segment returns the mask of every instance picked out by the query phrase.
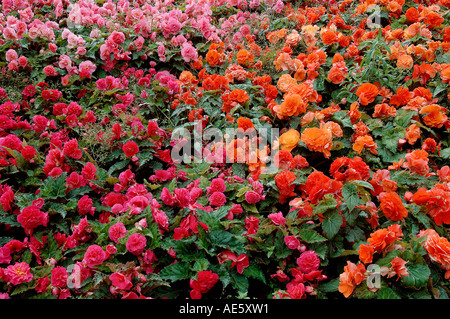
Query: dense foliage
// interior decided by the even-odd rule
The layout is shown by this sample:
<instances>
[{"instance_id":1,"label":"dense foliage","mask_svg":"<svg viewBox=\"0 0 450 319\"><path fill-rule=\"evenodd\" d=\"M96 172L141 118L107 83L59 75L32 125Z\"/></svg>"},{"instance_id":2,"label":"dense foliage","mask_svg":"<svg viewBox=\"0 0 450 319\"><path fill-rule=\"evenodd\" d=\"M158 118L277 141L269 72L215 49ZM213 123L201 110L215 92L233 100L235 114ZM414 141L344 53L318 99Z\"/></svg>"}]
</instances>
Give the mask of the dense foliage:
<instances>
[{"instance_id":1,"label":"dense foliage","mask_svg":"<svg viewBox=\"0 0 450 319\"><path fill-rule=\"evenodd\" d=\"M359 0L327 1L237 0L137 1L1 0L0 27L0 298L17 298L449 298L450 250L448 226L450 222L450 121L448 117L450 90L450 0ZM187 142L172 135L180 127L193 133L215 128L223 132L231 127L250 134L227 142L195 145L203 161L173 161L172 150ZM281 137L263 148L251 147L259 131L278 128ZM267 157L275 155L275 169L268 169Z\"/></svg>"}]
</instances>

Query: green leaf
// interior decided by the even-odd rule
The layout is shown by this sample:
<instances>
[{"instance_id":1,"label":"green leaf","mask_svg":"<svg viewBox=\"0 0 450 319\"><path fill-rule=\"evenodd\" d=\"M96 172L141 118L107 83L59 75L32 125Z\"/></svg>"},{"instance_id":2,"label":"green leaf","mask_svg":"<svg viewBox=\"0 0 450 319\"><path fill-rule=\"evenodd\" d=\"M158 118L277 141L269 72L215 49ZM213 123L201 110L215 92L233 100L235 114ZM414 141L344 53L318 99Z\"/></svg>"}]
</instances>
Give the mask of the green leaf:
<instances>
[{"instance_id":1,"label":"green leaf","mask_svg":"<svg viewBox=\"0 0 450 319\"><path fill-rule=\"evenodd\" d=\"M339 278L337 278L330 280L330 281L323 284L319 285L317 289L322 292L326 292L324 293L330 292L334 292L338 291L340 280Z\"/></svg>"},{"instance_id":2,"label":"green leaf","mask_svg":"<svg viewBox=\"0 0 450 319\"><path fill-rule=\"evenodd\" d=\"M396 294L391 288L384 288L380 289L377 295L377 299L401 299L401 297Z\"/></svg>"},{"instance_id":3,"label":"green leaf","mask_svg":"<svg viewBox=\"0 0 450 319\"><path fill-rule=\"evenodd\" d=\"M336 211L331 211L333 212L328 212L324 215L324 219L322 222L322 228L326 237L329 239L333 238L338 232L342 224L343 220L341 215Z\"/></svg>"},{"instance_id":4,"label":"green leaf","mask_svg":"<svg viewBox=\"0 0 450 319\"><path fill-rule=\"evenodd\" d=\"M230 206L223 206L218 208L218 209L214 211L208 212L201 210L197 210L198 217L200 221L206 224L212 230L218 230L223 229L222 224L221 226L220 220L225 217L228 213L230 208Z\"/></svg>"},{"instance_id":5,"label":"green leaf","mask_svg":"<svg viewBox=\"0 0 450 319\"><path fill-rule=\"evenodd\" d=\"M386 148L392 152L396 153L398 147L398 143L400 138L404 138L405 134L405 128L398 126L392 129L384 130L383 133L382 138L382 142L386 147Z\"/></svg>"},{"instance_id":6,"label":"green leaf","mask_svg":"<svg viewBox=\"0 0 450 319\"><path fill-rule=\"evenodd\" d=\"M449 86L447 83L441 83L439 84L438 84L433 92L433 96L434 98L440 93L447 90Z\"/></svg>"},{"instance_id":7,"label":"green leaf","mask_svg":"<svg viewBox=\"0 0 450 319\"><path fill-rule=\"evenodd\" d=\"M412 293L408 294L408 298L411 299L432 299L431 295L430 294L426 288L422 288L421 290L417 291L413 291Z\"/></svg>"},{"instance_id":8,"label":"green leaf","mask_svg":"<svg viewBox=\"0 0 450 319\"><path fill-rule=\"evenodd\" d=\"M205 252L202 250L196 249L196 248L193 242L195 238L193 236L192 238L179 240L177 241L174 240L169 242L172 247L177 254L177 258L184 261L194 261L202 258L205 257Z\"/></svg>"},{"instance_id":9,"label":"green leaf","mask_svg":"<svg viewBox=\"0 0 450 319\"><path fill-rule=\"evenodd\" d=\"M327 245L320 243L312 243L312 244L308 246L308 249L315 251L318 256L322 259L324 260L326 257L328 252L328 248Z\"/></svg>"},{"instance_id":10,"label":"green leaf","mask_svg":"<svg viewBox=\"0 0 450 319\"><path fill-rule=\"evenodd\" d=\"M408 266L407 264L406 267L409 274L408 276L402 278L402 282L405 286L410 287L418 288L426 286L429 278L431 274L430 270L426 264L415 264Z\"/></svg>"},{"instance_id":11,"label":"green leaf","mask_svg":"<svg viewBox=\"0 0 450 319\"><path fill-rule=\"evenodd\" d=\"M351 182L355 184L358 186L360 186L371 189L372 190L374 190L373 186L368 182L366 181L359 180L355 180Z\"/></svg>"},{"instance_id":12,"label":"green leaf","mask_svg":"<svg viewBox=\"0 0 450 319\"><path fill-rule=\"evenodd\" d=\"M364 232L360 227L356 226L350 228L346 228L346 234L347 232L346 239L350 242L356 242L363 241L365 240L365 236Z\"/></svg>"},{"instance_id":13,"label":"green leaf","mask_svg":"<svg viewBox=\"0 0 450 319\"><path fill-rule=\"evenodd\" d=\"M44 199L50 198L51 199L55 199L61 197L65 197L66 183L66 179L67 175L66 171L59 176L55 178L56 177L47 177L47 178L43 183L40 190L40 195Z\"/></svg>"},{"instance_id":14,"label":"green leaf","mask_svg":"<svg viewBox=\"0 0 450 319\"><path fill-rule=\"evenodd\" d=\"M257 213L258 213L258 212L257 208L255 204L249 204L245 202L242 202L241 204L244 210L248 212Z\"/></svg>"},{"instance_id":15,"label":"green leaf","mask_svg":"<svg viewBox=\"0 0 450 319\"><path fill-rule=\"evenodd\" d=\"M263 282L264 283L266 283L266 279L264 273L258 266L254 265L249 265L248 267L244 269L243 273L245 276L254 278Z\"/></svg>"},{"instance_id":16,"label":"green leaf","mask_svg":"<svg viewBox=\"0 0 450 319\"><path fill-rule=\"evenodd\" d=\"M84 186L70 190L67 194L67 198L75 198L75 197L84 195L88 193L92 190L89 186Z\"/></svg>"},{"instance_id":17,"label":"green leaf","mask_svg":"<svg viewBox=\"0 0 450 319\"><path fill-rule=\"evenodd\" d=\"M6 212L1 209L0 212L0 224L15 226L21 226L21 225L17 220L17 216L11 213Z\"/></svg>"},{"instance_id":18,"label":"green leaf","mask_svg":"<svg viewBox=\"0 0 450 319\"><path fill-rule=\"evenodd\" d=\"M14 239L13 237L1 236L0 239L0 246L2 246L7 243L13 239Z\"/></svg>"},{"instance_id":19,"label":"green leaf","mask_svg":"<svg viewBox=\"0 0 450 319\"><path fill-rule=\"evenodd\" d=\"M236 196L237 198L241 197L247 192L253 190L248 186L244 186L246 187L242 187L237 191Z\"/></svg>"},{"instance_id":20,"label":"green leaf","mask_svg":"<svg viewBox=\"0 0 450 319\"><path fill-rule=\"evenodd\" d=\"M355 207L359 205L360 199L357 186L353 183L347 183L343 185L342 190L342 194L349 210L350 211L352 211Z\"/></svg>"},{"instance_id":21,"label":"green leaf","mask_svg":"<svg viewBox=\"0 0 450 319\"><path fill-rule=\"evenodd\" d=\"M122 160L124 161L117 162L109 168L108 172L107 170L108 175L112 175L112 173L113 173L117 170L123 169L130 161L128 159L126 160Z\"/></svg>"},{"instance_id":22,"label":"green leaf","mask_svg":"<svg viewBox=\"0 0 450 319\"><path fill-rule=\"evenodd\" d=\"M233 173L237 175L242 178L246 178L246 168L244 164L240 163L236 163L232 164L232 169Z\"/></svg>"},{"instance_id":23,"label":"green leaf","mask_svg":"<svg viewBox=\"0 0 450 319\"><path fill-rule=\"evenodd\" d=\"M404 109L400 109L398 110L397 111L397 115L394 120L395 123L404 128L406 128L410 125L412 117L418 113L415 111Z\"/></svg>"},{"instance_id":24,"label":"green leaf","mask_svg":"<svg viewBox=\"0 0 450 319\"><path fill-rule=\"evenodd\" d=\"M93 285L96 286L102 282L104 281L104 280L107 276L107 275L99 271L95 273L93 277Z\"/></svg>"},{"instance_id":25,"label":"green leaf","mask_svg":"<svg viewBox=\"0 0 450 319\"><path fill-rule=\"evenodd\" d=\"M176 262L163 268L161 272L160 273L160 277L164 280L176 281L190 278L192 274L190 270L190 266L188 263L180 262Z\"/></svg>"},{"instance_id":26,"label":"green leaf","mask_svg":"<svg viewBox=\"0 0 450 319\"><path fill-rule=\"evenodd\" d=\"M445 159L450 159L450 147L448 148L442 149L440 152L440 156Z\"/></svg>"},{"instance_id":27,"label":"green leaf","mask_svg":"<svg viewBox=\"0 0 450 319\"><path fill-rule=\"evenodd\" d=\"M300 236L305 242L310 243L322 242L328 240L314 230L301 230L299 233Z\"/></svg>"},{"instance_id":28,"label":"green leaf","mask_svg":"<svg viewBox=\"0 0 450 319\"><path fill-rule=\"evenodd\" d=\"M337 204L337 203L333 195L331 194L326 194L322 200L314 207L313 211L313 215L324 213L329 210L336 208Z\"/></svg>"},{"instance_id":29,"label":"green leaf","mask_svg":"<svg viewBox=\"0 0 450 319\"><path fill-rule=\"evenodd\" d=\"M206 270L208 270L210 263L206 258L198 258L192 267L193 271L198 272Z\"/></svg>"},{"instance_id":30,"label":"green leaf","mask_svg":"<svg viewBox=\"0 0 450 319\"><path fill-rule=\"evenodd\" d=\"M231 282L233 286L237 289L238 293L246 293L248 289L249 285L248 278L247 280L246 276L236 273L232 273L231 276Z\"/></svg>"},{"instance_id":31,"label":"green leaf","mask_svg":"<svg viewBox=\"0 0 450 319\"><path fill-rule=\"evenodd\" d=\"M13 296L24 292L34 288L32 285L28 286L28 285L24 283L25 284L18 285L11 294L11 296Z\"/></svg>"},{"instance_id":32,"label":"green leaf","mask_svg":"<svg viewBox=\"0 0 450 319\"><path fill-rule=\"evenodd\" d=\"M41 255L42 259L53 258L56 260L60 259L62 255L62 251L59 249L58 244L54 238L54 236L52 232L50 232L47 236L47 240L46 245L41 251Z\"/></svg>"},{"instance_id":33,"label":"green leaf","mask_svg":"<svg viewBox=\"0 0 450 319\"><path fill-rule=\"evenodd\" d=\"M245 242L244 238L240 239L240 238L227 231L221 230L215 230L209 232L209 237L212 244L236 252L240 254L245 252L243 246Z\"/></svg>"},{"instance_id":34,"label":"green leaf","mask_svg":"<svg viewBox=\"0 0 450 319\"><path fill-rule=\"evenodd\" d=\"M292 254L292 250L286 246L285 242L284 241L284 235L282 231L278 229L276 236L274 244L275 246L275 254L278 259L283 259L287 257Z\"/></svg>"},{"instance_id":35,"label":"green leaf","mask_svg":"<svg viewBox=\"0 0 450 319\"><path fill-rule=\"evenodd\" d=\"M429 219L428 215L420 211L420 207L418 205L414 204L415 205L410 205L408 206L412 209L410 210L413 216L417 218L417 220L421 223L427 228L431 228L430 217Z\"/></svg>"}]
</instances>

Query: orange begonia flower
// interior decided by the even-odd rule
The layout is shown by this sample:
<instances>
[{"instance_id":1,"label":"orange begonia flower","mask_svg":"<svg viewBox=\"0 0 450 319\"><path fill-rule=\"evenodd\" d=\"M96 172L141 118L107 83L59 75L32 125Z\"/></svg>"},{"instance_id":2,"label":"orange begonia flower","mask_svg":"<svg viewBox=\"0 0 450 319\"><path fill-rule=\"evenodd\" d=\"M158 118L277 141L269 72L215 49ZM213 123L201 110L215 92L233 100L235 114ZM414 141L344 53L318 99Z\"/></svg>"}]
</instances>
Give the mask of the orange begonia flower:
<instances>
[{"instance_id":1,"label":"orange begonia flower","mask_svg":"<svg viewBox=\"0 0 450 319\"><path fill-rule=\"evenodd\" d=\"M407 140L410 145L414 145L421 135L421 132L420 127L415 124L411 124L406 130L405 135L405 139Z\"/></svg>"},{"instance_id":2,"label":"orange begonia flower","mask_svg":"<svg viewBox=\"0 0 450 319\"><path fill-rule=\"evenodd\" d=\"M382 210L387 218L393 221L398 221L403 219L407 217L408 213L399 195L395 192L382 192L379 196L381 210Z\"/></svg>"},{"instance_id":3,"label":"orange begonia flower","mask_svg":"<svg viewBox=\"0 0 450 319\"><path fill-rule=\"evenodd\" d=\"M306 182L302 187L303 192L308 195L308 200L313 204L315 204L322 199L325 194L332 194L340 197L340 194L343 184L342 182L332 179L323 173L319 171L315 171L309 175Z\"/></svg>"},{"instance_id":4,"label":"orange begonia flower","mask_svg":"<svg viewBox=\"0 0 450 319\"><path fill-rule=\"evenodd\" d=\"M377 145L373 140L372 136L368 135L359 136L357 137L353 146L353 150L360 154L364 148L367 148L372 154L377 155L378 153L377 149Z\"/></svg>"},{"instance_id":5,"label":"orange begonia flower","mask_svg":"<svg viewBox=\"0 0 450 319\"><path fill-rule=\"evenodd\" d=\"M441 78L444 83L450 83L450 65L449 65L441 71Z\"/></svg>"},{"instance_id":6,"label":"orange begonia flower","mask_svg":"<svg viewBox=\"0 0 450 319\"><path fill-rule=\"evenodd\" d=\"M420 84L425 85L430 78L434 78L437 72L433 65L422 62L422 64L420 65L414 65L414 70L412 75L412 79L420 79Z\"/></svg>"},{"instance_id":7,"label":"orange begonia flower","mask_svg":"<svg viewBox=\"0 0 450 319\"><path fill-rule=\"evenodd\" d=\"M429 161L427 152L423 150L416 150L412 152L405 155L406 162L402 165L405 167L409 168L413 174L414 173L424 176L428 173L429 173L429 168L428 163Z\"/></svg>"},{"instance_id":8,"label":"orange begonia flower","mask_svg":"<svg viewBox=\"0 0 450 319\"><path fill-rule=\"evenodd\" d=\"M206 55L206 60L211 67L215 67L215 66L220 64L221 57L222 57L220 53L218 51L214 50L209 50Z\"/></svg>"},{"instance_id":9,"label":"orange begonia flower","mask_svg":"<svg viewBox=\"0 0 450 319\"><path fill-rule=\"evenodd\" d=\"M275 166L283 170L287 170L290 168L290 164L292 160L293 162L293 157L290 151L286 149L282 149L276 153L274 158L273 161Z\"/></svg>"},{"instance_id":10,"label":"orange begonia flower","mask_svg":"<svg viewBox=\"0 0 450 319\"><path fill-rule=\"evenodd\" d=\"M413 7L410 7L405 13L406 17L410 23L411 22L414 23L418 21L419 19L419 13L417 9Z\"/></svg>"},{"instance_id":11,"label":"orange begonia flower","mask_svg":"<svg viewBox=\"0 0 450 319\"><path fill-rule=\"evenodd\" d=\"M234 89L230 94L230 99L241 104L244 104L249 98L249 97L246 91L241 89Z\"/></svg>"},{"instance_id":12,"label":"orange begonia flower","mask_svg":"<svg viewBox=\"0 0 450 319\"><path fill-rule=\"evenodd\" d=\"M292 62L292 58L291 58L290 54L286 53L282 52L284 53L280 53L273 63L275 65L275 69L278 71L285 71L289 70L290 66Z\"/></svg>"},{"instance_id":13,"label":"orange begonia flower","mask_svg":"<svg viewBox=\"0 0 450 319\"><path fill-rule=\"evenodd\" d=\"M354 102L350 105L350 109L347 113L347 114L350 118L352 124L354 124L358 121L361 116L361 112L357 109L359 108L359 104L358 102Z\"/></svg>"},{"instance_id":14,"label":"orange begonia flower","mask_svg":"<svg viewBox=\"0 0 450 319\"><path fill-rule=\"evenodd\" d=\"M342 137L343 135L343 131L341 127L338 123L331 121L325 122L327 123L322 124L322 127L327 129L332 132L332 137Z\"/></svg>"},{"instance_id":15,"label":"orange begonia flower","mask_svg":"<svg viewBox=\"0 0 450 319\"><path fill-rule=\"evenodd\" d=\"M236 56L237 60L237 63L245 66L250 64L253 63L254 58L253 54L248 51L249 50L242 49L240 50L239 50Z\"/></svg>"},{"instance_id":16,"label":"orange begonia flower","mask_svg":"<svg viewBox=\"0 0 450 319\"><path fill-rule=\"evenodd\" d=\"M425 206L427 214L431 216L437 225L450 224L450 189L444 184L437 184L432 189L428 190L423 187L419 188L417 192L413 195L412 200L415 204Z\"/></svg>"},{"instance_id":17,"label":"orange begonia flower","mask_svg":"<svg viewBox=\"0 0 450 319\"><path fill-rule=\"evenodd\" d=\"M373 255L374 251L373 247L367 244L360 244L358 252L359 256L359 258L364 264L371 263L373 259Z\"/></svg>"},{"instance_id":18,"label":"orange begonia flower","mask_svg":"<svg viewBox=\"0 0 450 319\"><path fill-rule=\"evenodd\" d=\"M429 12L431 13L427 14L423 22L431 28L433 28L441 26L442 22L444 22L444 18L439 14L435 12Z\"/></svg>"},{"instance_id":19,"label":"orange begonia flower","mask_svg":"<svg viewBox=\"0 0 450 319\"><path fill-rule=\"evenodd\" d=\"M298 94L289 94L281 104L275 107L274 106L274 110L277 114L277 117L280 119L287 118L291 116L297 116L302 113L306 112L306 104L303 100L301 96Z\"/></svg>"},{"instance_id":20,"label":"orange begonia flower","mask_svg":"<svg viewBox=\"0 0 450 319\"><path fill-rule=\"evenodd\" d=\"M345 80L347 73L347 67L345 66L345 62L338 62L334 64L333 65L328 74L328 79L334 84L340 84Z\"/></svg>"},{"instance_id":21,"label":"orange begonia flower","mask_svg":"<svg viewBox=\"0 0 450 319\"><path fill-rule=\"evenodd\" d=\"M383 228L378 230L371 234L368 240L369 245L374 249L374 252L381 253L385 249L403 236L401 229L399 224L395 224L393 225L387 227L389 228Z\"/></svg>"},{"instance_id":22,"label":"orange begonia flower","mask_svg":"<svg viewBox=\"0 0 450 319\"><path fill-rule=\"evenodd\" d=\"M332 132L326 128L318 128L312 127L314 128L307 128L302 132L301 137L301 141L305 143L309 150L314 151L322 152L327 159L331 156L330 152L332 147Z\"/></svg>"},{"instance_id":23,"label":"orange begonia flower","mask_svg":"<svg viewBox=\"0 0 450 319\"><path fill-rule=\"evenodd\" d=\"M388 117L390 116L395 117L397 113L395 107L390 105L386 103L376 104L375 107L374 112L372 116L375 118L384 117Z\"/></svg>"},{"instance_id":24,"label":"orange begonia flower","mask_svg":"<svg viewBox=\"0 0 450 319\"><path fill-rule=\"evenodd\" d=\"M300 134L297 130L293 129L291 129L281 135L279 139L279 143L281 144L280 149L290 151L296 147L300 139Z\"/></svg>"},{"instance_id":25,"label":"orange begonia flower","mask_svg":"<svg viewBox=\"0 0 450 319\"><path fill-rule=\"evenodd\" d=\"M419 233L420 236L427 235L426 240L423 245L425 249L428 253L431 259L432 260L440 264L442 268L446 269L445 278L448 279L450 278L450 243L445 237L441 237L434 229L427 229L427 230Z\"/></svg>"},{"instance_id":26,"label":"orange begonia flower","mask_svg":"<svg viewBox=\"0 0 450 319\"><path fill-rule=\"evenodd\" d=\"M388 275L388 277L390 277L395 274L400 278L403 276L408 276L409 274L405 265L408 263L408 262L397 256L391 261L391 264L393 272L393 274L392 275Z\"/></svg>"},{"instance_id":27,"label":"orange begonia flower","mask_svg":"<svg viewBox=\"0 0 450 319\"><path fill-rule=\"evenodd\" d=\"M424 122L427 126L432 127L441 128L447 120L449 118L443 113L447 110L445 108L440 106L436 104L432 104L426 106L421 109L419 113L422 114L427 114L423 119Z\"/></svg>"},{"instance_id":28,"label":"orange begonia flower","mask_svg":"<svg viewBox=\"0 0 450 319\"><path fill-rule=\"evenodd\" d=\"M364 83L357 89L356 94L359 98L359 102L363 105L367 105L375 100L376 96L377 96L379 91L378 87L373 84L369 83Z\"/></svg>"},{"instance_id":29,"label":"orange begonia flower","mask_svg":"<svg viewBox=\"0 0 450 319\"><path fill-rule=\"evenodd\" d=\"M250 119L249 118L239 117L237 120L238 128L245 132L248 130L252 130L254 129L254 125Z\"/></svg>"},{"instance_id":30,"label":"orange begonia flower","mask_svg":"<svg viewBox=\"0 0 450 319\"><path fill-rule=\"evenodd\" d=\"M297 84L297 83L296 79L292 78L289 74L282 74L277 83L277 86L280 91L284 93L286 93L289 89L292 86Z\"/></svg>"},{"instance_id":31,"label":"orange begonia flower","mask_svg":"<svg viewBox=\"0 0 450 319\"><path fill-rule=\"evenodd\" d=\"M404 70L412 68L414 63L413 60L413 59L410 55L406 54L401 54L397 60L397 64L396 64L398 68Z\"/></svg>"},{"instance_id":32,"label":"orange begonia flower","mask_svg":"<svg viewBox=\"0 0 450 319\"><path fill-rule=\"evenodd\" d=\"M407 104L414 96L415 95L414 93L409 91L410 90L406 87L402 86L396 90L396 94L391 96L389 103L398 107L399 106Z\"/></svg>"},{"instance_id":33,"label":"orange begonia flower","mask_svg":"<svg viewBox=\"0 0 450 319\"><path fill-rule=\"evenodd\" d=\"M275 176L275 182L277 187L279 191L279 199L280 203L285 203L287 199L288 198L296 195L294 191L295 187L294 181L296 180L296 176L293 172L286 170L288 171L283 171Z\"/></svg>"},{"instance_id":34,"label":"orange begonia flower","mask_svg":"<svg viewBox=\"0 0 450 319\"><path fill-rule=\"evenodd\" d=\"M336 33L331 31L325 31L321 33L321 38L324 44L326 45L330 45L334 43L338 42L338 37Z\"/></svg>"},{"instance_id":35,"label":"orange begonia flower","mask_svg":"<svg viewBox=\"0 0 450 319\"><path fill-rule=\"evenodd\" d=\"M364 264L360 263L357 265L347 260L347 266L344 267L344 273L340 274L340 281L338 290L347 298L351 295L354 289L358 285L364 280L366 271Z\"/></svg>"}]
</instances>

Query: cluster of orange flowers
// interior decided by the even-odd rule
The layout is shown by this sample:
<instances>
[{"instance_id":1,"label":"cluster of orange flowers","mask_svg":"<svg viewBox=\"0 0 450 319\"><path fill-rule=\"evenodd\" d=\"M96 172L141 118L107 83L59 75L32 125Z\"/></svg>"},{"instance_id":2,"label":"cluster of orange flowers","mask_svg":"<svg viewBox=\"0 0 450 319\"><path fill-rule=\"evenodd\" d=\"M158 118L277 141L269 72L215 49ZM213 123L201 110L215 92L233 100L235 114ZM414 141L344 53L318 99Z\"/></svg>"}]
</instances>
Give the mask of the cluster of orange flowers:
<instances>
[{"instance_id":1,"label":"cluster of orange flowers","mask_svg":"<svg viewBox=\"0 0 450 319\"><path fill-rule=\"evenodd\" d=\"M391 250L395 249L399 250L403 249L401 245L395 245L396 241L401 239L403 234L398 223L385 228L379 229L371 234L367 244L361 244L358 251L361 262L357 265L347 260L347 266L344 267L344 272L340 274L339 291L347 298L352 294L354 290L363 280L367 278L369 274L366 270L365 265L372 262L374 253L386 253ZM400 278L409 275L406 265L408 262L397 256L390 261L390 268L386 267L382 267L380 275L387 275L388 278L396 275ZM380 287L374 287L375 290Z\"/></svg>"},{"instance_id":2,"label":"cluster of orange flowers","mask_svg":"<svg viewBox=\"0 0 450 319\"><path fill-rule=\"evenodd\" d=\"M264 172L269 152L275 152L274 163L278 170L274 176L280 204L288 204L299 211L299 216L310 216L315 206L329 193L336 199L338 212L343 199L342 188L349 181L365 181L374 188L364 194L364 203L356 206L368 213L367 221L373 230L377 228L379 216L397 224L374 231L358 251L361 263L357 265L349 262L340 277L339 291L347 298L367 276L365 264L372 263L375 254L384 255L392 249L403 250L402 246L395 244L404 236L399 226L409 218L410 205L418 205L437 225L450 224L450 169L436 167L433 159L448 144L439 140L450 128L447 106L439 94L445 90L446 98L450 99L450 91L442 85L450 84L450 62L442 60L442 54L450 54L450 28L444 24L450 5L450 0L435 1L431 4L405 4L406 0L359 0L350 17L362 22L358 25L348 25L339 15L356 1L346 0L331 3L329 8L322 6L293 8L292 4L285 4L284 15L297 26L291 29L282 28L264 33L270 47L260 48L250 35L231 52L227 52L223 43L211 45L205 57L206 62L212 68L228 63L224 75L210 74L200 65L198 79L187 73L180 77L180 87L184 88L179 99L195 108L203 90L218 90L222 103L221 109L231 124L235 122L233 115L241 107L251 105L253 96L263 97L265 104L261 108L267 107L273 115L258 118L272 124L284 126L277 144L261 149L251 149L251 138L236 139L224 147L230 160L247 162L252 177L256 179ZM397 88L374 78L355 81L358 72L365 71L361 61L365 58L360 43L376 38L380 34L385 43L381 53L387 57L392 70L397 70L402 77ZM386 169L372 170L364 159L384 156L388 148L380 143L380 133L370 130L374 126L393 122L399 130L398 146L405 154L386 165ZM450 243L432 230L426 230L428 238L424 245L431 258L447 270L446 277L450 277ZM390 177L402 169L412 175L428 178L438 174L441 182L434 186L403 194L402 186ZM302 185L299 181L297 171L310 166L316 158L327 161L342 147L347 147L352 154L334 159L329 169L329 176L315 169ZM377 30L366 27L370 21L360 16L367 16L377 6L384 7L392 19L402 19L403 25L385 26ZM408 275L407 261L395 256L384 275L403 277ZM326 108L324 99L331 95L333 90L347 89L350 103L343 97ZM254 95L242 89L233 89L233 84L244 83L248 80L260 90ZM236 122L239 130L248 131L255 128L249 118L239 117ZM260 74L263 58L276 69L275 75ZM412 113L406 124L396 125L397 117ZM298 154L297 147L309 150L308 155ZM327 13L332 13L324 24L318 21ZM202 117L201 109L193 114L193 118ZM325 83L327 90L320 88L320 83ZM349 136L350 144L341 138ZM337 120L336 113L345 117ZM434 132L427 139L426 132Z\"/></svg>"},{"instance_id":3,"label":"cluster of orange flowers","mask_svg":"<svg viewBox=\"0 0 450 319\"><path fill-rule=\"evenodd\" d=\"M366 264L372 262L374 252L375 253L380 253L397 248L398 249L400 247L395 247L394 242L402 238L403 234L401 230L400 225L394 224L387 228L383 228L376 231L371 234L367 244L361 244L358 251L360 260Z\"/></svg>"}]
</instances>

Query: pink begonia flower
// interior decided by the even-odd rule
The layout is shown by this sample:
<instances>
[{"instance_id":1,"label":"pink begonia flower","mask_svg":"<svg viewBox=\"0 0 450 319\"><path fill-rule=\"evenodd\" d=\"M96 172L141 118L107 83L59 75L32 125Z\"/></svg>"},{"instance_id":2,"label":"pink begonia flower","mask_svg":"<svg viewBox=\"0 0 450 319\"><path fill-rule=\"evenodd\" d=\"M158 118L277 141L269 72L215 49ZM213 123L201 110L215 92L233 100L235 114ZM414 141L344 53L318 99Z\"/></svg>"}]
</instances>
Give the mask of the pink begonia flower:
<instances>
[{"instance_id":1,"label":"pink begonia flower","mask_svg":"<svg viewBox=\"0 0 450 319\"><path fill-rule=\"evenodd\" d=\"M299 265L301 271L306 274L316 270L319 268L320 264L320 260L317 254L313 251L304 251L297 260L297 264Z\"/></svg>"},{"instance_id":2,"label":"pink begonia flower","mask_svg":"<svg viewBox=\"0 0 450 319\"><path fill-rule=\"evenodd\" d=\"M15 60L18 59L18 55L16 51L13 49L9 49L6 53L5 57L7 62L10 62Z\"/></svg>"},{"instance_id":3,"label":"pink begonia flower","mask_svg":"<svg viewBox=\"0 0 450 319\"><path fill-rule=\"evenodd\" d=\"M75 54L78 55L85 55L87 51L85 47L83 46L79 46L77 49L77 50Z\"/></svg>"},{"instance_id":4,"label":"pink begonia flower","mask_svg":"<svg viewBox=\"0 0 450 319\"><path fill-rule=\"evenodd\" d=\"M114 273L110 275L109 278L111 280L111 284L116 287L123 290L129 290L132 286L132 282L125 276L121 273Z\"/></svg>"},{"instance_id":5,"label":"pink begonia flower","mask_svg":"<svg viewBox=\"0 0 450 319\"><path fill-rule=\"evenodd\" d=\"M52 65L48 65L43 68L43 71L46 76L54 76L58 75L58 74L55 69Z\"/></svg>"},{"instance_id":6,"label":"pink begonia flower","mask_svg":"<svg viewBox=\"0 0 450 319\"><path fill-rule=\"evenodd\" d=\"M50 50L51 50L52 53L55 53L57 49L57 46L53 43L49 43L49 45L48 45Z\"/></svg>"},{"instance_id":7,"label":"pink begonia flower","mask_svg":"<svg viewBox=\"0 0 450 319\"><path fill-rule=\"evenodd\" d=\"M35 27L31 27L31 29L30 27L28 31L28 35L31 39L35 39L39 36L40 32L39 29Z\"/></svg>"},{"instance_id":8,"label":"pink begonia flower","mask_svg":"<svg viewBox=\"0 0 450 319\"><path fill-rule=\"evenodd\" d=\"M225 205L226 201L226 197L224 193L219 192L215 192L209 197L209 201L210 205L218 207Z\"/></svg>"},{"instance_id":9,"label":"pink begonia flower","mask_svg":"<svg viewBox=\"0 0 450 319\"><path fill-rule=\"evenodd\" d=\"M102 264L106 258L106 252L99 246L95 244L90 246L89 246L85 253L83 260L84 263L89 267L93 267Z\"/></svg>"},{"instance_id":10,"label":"pink begonia flower","mask_svg":"<svg viewBox=\"0 0 450 319\"><path fill-rule=\"evenodd\" d=\"M118 243L119 243L119 239L125 237L127 231L123 223L119 222L110 227L108 233L109 233L109 237L113 242Z\"/></svg>"},{"instance_id":11,"label":"pink begonia flower","mask_svg":"<svg viewBox=\"0 0 450 319\"><path fill-rule=\"evenodd\" d=\"M165 36L169 34L175 35L176 34L180 31L182 26L180 22L174 18L169 18L166 22L163 27L163 33Z\"/></svg>"},{"instance_id":12,"label":"pink begonia flower","mask_svg":"<svg viewBox=\"0 0 450 319\"><path fill-rule=\"evenodd\" d=\"M275 225L280 225L284 226L286 221L282 213L280 212L276 213L273 213L268 215L268 216Z\"/></svg>"},{"instance_id":13,"label":"pink begonia flower","mask_svg":"<svg viewBox=\"0 0 450 319\"><path fill-rule=\"evenodd\" d=\"M25 56L21 56L18 58L18 62L19 66L24 67L26 66L28 62L26 57Z\"/></svg>"},{"instance_id":14,"label":"pink begonia flower","mask_svg":"<svg viewBox=\"0 0 450 319\"><path fill-rule=\"evenodd\" d=\"M93 63L90 61L89 60L81 62L79 66L79 70L81 71L85 70L86 71L90 74L93 74L97 68L97 66Z\"/></svg>"},{"instance_id":15,"label":"pink begonia flower","mask_svg":"<svg viewBox=\"0 0 450 319\"><path fill-rule=\"evenodd\" d=\"M15 30L9 27L7 27L3 29L3 37L7 40L13 40L17 39L17 34Z\"/></svg>"},{"instance_id":16,"label":"pink begonia flower","mask_svg":"<svg viewBox=\"0 0 450 319\"><path fill-rule=\"evenodd\" d=\"M4 274L9 282L14 285L18 285L23 283L26 282L30 282L33 278L29 264L25 262L19 262L21 263L16 263L13 265L8 266L4 271Z\"/></svg>"},{"instance_id":17,"label":"pink begonia flower","mask_svg":"<svg viewBox=\"0 0 450 319\"><path fill-rule=\"evenodd\" d=\"M300 246L300 241L294 236L286 236L284 239L284 241L287 247L291 249L298 249Z\"/></svg>"},{"instance_id":18,"label":"pink begonia flower","mask_svg":"<svg viewBox=\"0 0 450 319\"><path fill-rule=\"evenodd\" d=\"M245 193L245 201L246 199L247 203L252 204L258 203L261 199L261 197L257 192L253 191L249 191Z\"/></svg>"},{"instance_id":19,"label":"pink begonia flower","mask_svg":"<svg viewBox=\"0 0 450 319\"><path fill-rule=\"evenodd\" d=\"M196 49L190 44L186 42L185 42L181 51L181 53L185 62L189 62L192 60L196 61L198 57L198 53Z\"/></svg>"},{"instance_id":20,"label":"pink begonia flower","mask_svg":"<svg viewBox=\"0 0 450 319\"><path fill-rule=\"evenodd\" d=\"M141 255L147 243L147 241L146 237L139 233L133 233L128 239L126 245L126 249L130 252L135 255Z\"/></svg>"}]
</instances>

